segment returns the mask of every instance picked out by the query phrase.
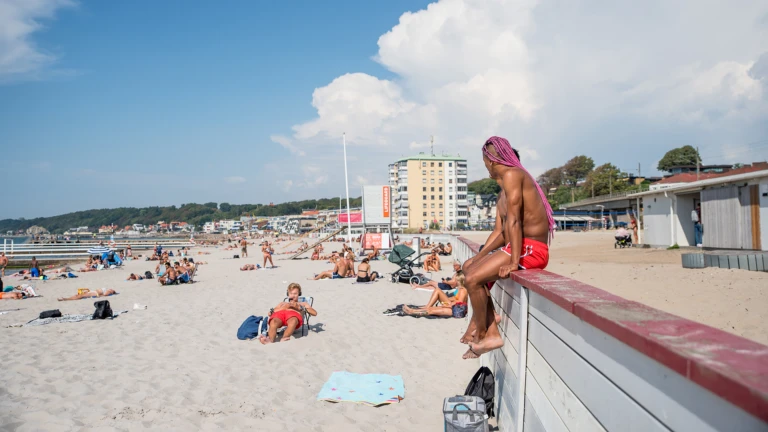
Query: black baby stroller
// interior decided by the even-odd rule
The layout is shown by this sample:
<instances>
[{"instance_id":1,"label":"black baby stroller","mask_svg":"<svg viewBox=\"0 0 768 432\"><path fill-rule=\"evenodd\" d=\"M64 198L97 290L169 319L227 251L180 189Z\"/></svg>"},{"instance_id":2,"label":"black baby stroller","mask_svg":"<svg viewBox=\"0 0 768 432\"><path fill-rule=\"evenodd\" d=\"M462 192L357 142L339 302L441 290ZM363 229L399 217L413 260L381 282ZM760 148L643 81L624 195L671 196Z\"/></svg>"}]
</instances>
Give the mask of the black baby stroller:
<instances>
[{"instance_id":1,"label":"black baby stroller","mask_svg":"<svg viewBox=\"0 0 768 432\"><path fill-rule=\"evenodd\" d=\"M397 265L401 268L392 273L391 282L396 283L405 283L410 284L412 278L417 277L419 278L418 283L427 283L420 279L426 279L423 275L414 273L413 268L421 265L415 263L422 257L430 254L430 251L425 252L412 259L408 258L415 254L415 251L407 246L401 244L394 246L388 258L389 262Z\"/></svg>"},{"instance_id":2,"label":"black baby stroller","mask_svg":"<svg viewBox=\"0 0 768 432\"><path fill-rule=\"evenodd\" d=\"M631 235L623 236L617 236L619 235L615 236L615 240L614 248L620 248L631 247L632 245L632 239Z\"/></svg>"}]
</instances>

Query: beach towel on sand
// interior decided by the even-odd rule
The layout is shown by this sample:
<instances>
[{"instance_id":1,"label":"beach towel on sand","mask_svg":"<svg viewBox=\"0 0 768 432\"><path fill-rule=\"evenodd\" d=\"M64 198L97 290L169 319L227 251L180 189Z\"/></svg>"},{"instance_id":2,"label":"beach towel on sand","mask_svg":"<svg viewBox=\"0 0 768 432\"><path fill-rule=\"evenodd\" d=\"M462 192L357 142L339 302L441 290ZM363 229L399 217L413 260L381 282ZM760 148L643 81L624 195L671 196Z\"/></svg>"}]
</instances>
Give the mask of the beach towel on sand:
<instances>
[{"instance_id":1,"label":"beach towel on sand","mask_svg":"<svg viewBox=\"0 0 768 432\"><path fill-rule=\"evenodd\" d=\"M358 374L341 371L337 371L332 374L319 393L317 399L332 402L351 402L369 405L374 407L398 402L404 398L404 384L401 375L367 374Z\"/></svg>"}]
</instances>

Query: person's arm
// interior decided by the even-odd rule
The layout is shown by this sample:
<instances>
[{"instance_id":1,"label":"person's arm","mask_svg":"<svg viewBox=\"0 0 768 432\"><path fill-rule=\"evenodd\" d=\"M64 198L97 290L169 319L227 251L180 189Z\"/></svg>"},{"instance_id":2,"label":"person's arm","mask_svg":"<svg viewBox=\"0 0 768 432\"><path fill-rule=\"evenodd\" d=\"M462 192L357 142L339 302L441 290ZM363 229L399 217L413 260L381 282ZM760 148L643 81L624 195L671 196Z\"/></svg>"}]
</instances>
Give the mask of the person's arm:
<instances>
[{"instance_id":1,"label":"person's arm","mask_svg":"<svg viewBox=\"0 0 768 432\"><path fill-rule=\"evenodd\" d=\"M522 246L522 198L523 178L522 173L516 171L512 171L504 175L502 188L505 194L507 211L504 229L511 248L510 253L510 264L500 267L499 272L499 278L507 278L511 272L516 271L519 265L520 253Z\"/></svg>"},{"instance_id":2,"label":"person's arm","mask_svg":"<svg viewBox=\"0 0 768 432\"><path fill-rule=\"evenodd\" d=\"M308 303L304 302L302 304L301 302L301 307L305 309L308 314L312 316L316 316L317 314L316 310L310 305Z\"/></svg>"}]
</instances>

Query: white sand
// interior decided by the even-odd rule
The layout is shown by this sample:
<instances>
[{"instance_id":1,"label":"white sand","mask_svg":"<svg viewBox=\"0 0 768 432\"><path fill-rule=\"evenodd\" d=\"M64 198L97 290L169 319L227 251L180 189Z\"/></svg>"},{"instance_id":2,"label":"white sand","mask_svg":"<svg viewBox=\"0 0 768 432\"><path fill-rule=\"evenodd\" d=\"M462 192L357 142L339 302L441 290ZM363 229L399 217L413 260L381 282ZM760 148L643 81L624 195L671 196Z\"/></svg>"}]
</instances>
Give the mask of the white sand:
<instances>
[{"instance_id":1,"label":"white sand","mask_svg":"<svg viewBox=\"0 0 768 432\"><path fill-rule=\"evenodd\" d=\"M467 321L455 319L423 319L382 316L382 311L401 303L423 304L430 294L383 281L370 285L354 285L349 281L306 281L306 277L333 266L323 262L274 260L279 269L244 272L238 270L245 263L260 263L260 259L228 259L234 252L200 247L214 254L194 257L210 264L201 266L195 285L160 287L156 280L126 282L128 273L154 269L156 262L130 261L124 269L80 274L81 278L35 284L42 298L19 301L0 300L0 311L15 308L24 309L0 315L0 336L2 371L0 375L0 430L33 431L245 430L322 431L418 431L442 429L442 398L462 393L480 362L460 359L466 348L458 342ZM239 341L235 331L248 315L264 315L283 298L288 281L301 283L305 294L314 296L318 316L311 320L314 332L289 342L263 346L257 341ZM400 374L404 380L407 394L401 403L378 408L316 401L316 395L334 370L362 373ZM57 303L56 297L74 295L79 287L115 289L121 294L108 298L114 310L130 309L129 313L111 321L94 321L8 329L9 324L29 321L45 310L58 308L65 314L93 312L94 299ZM387 262L374 261L372 269L388 273L397 267ZM450 276L450 262L445 260L440 276ZM131 310L135 302L149 306L147 310ZM327 244L326 251L339 247Z\"/></svg>"}]
</instances>

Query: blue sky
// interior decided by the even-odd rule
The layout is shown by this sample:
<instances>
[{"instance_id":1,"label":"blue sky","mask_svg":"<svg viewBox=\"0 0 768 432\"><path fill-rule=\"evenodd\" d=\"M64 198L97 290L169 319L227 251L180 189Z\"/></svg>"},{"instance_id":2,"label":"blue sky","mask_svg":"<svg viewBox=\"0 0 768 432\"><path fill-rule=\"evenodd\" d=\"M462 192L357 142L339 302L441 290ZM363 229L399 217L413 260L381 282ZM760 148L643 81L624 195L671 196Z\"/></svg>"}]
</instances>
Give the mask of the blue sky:
<instances>
[{"instance_id":1,"label":"blue sky","mask_svg":"<svg viewBox=\"0 0 768 432\"><path fill-rule=\"evenodd\" d=\"M514 0L477 1L469 0L360 2L356 1L228 2L146 1L0 0L0 26L12 30L0 36L0 147L3 160L4 205L0 218L46 216L84 209L208 202L252 203L336 196L344 191L340 133L348 135L352 195L361 184L385 181L387 162L427 149L430 134L436 136L437 149L469 157L473 177L483 176L476 147L490 134L505 135L522 151L523 161L535 175L580 153L628 170L641 164L646 175L667 149L684 144L700 145L705 162L766 160L768 145L768 6L760 2L714 3L650 1L639 14L633 1L611 3Z\"/></svg>"}]
</instances>

